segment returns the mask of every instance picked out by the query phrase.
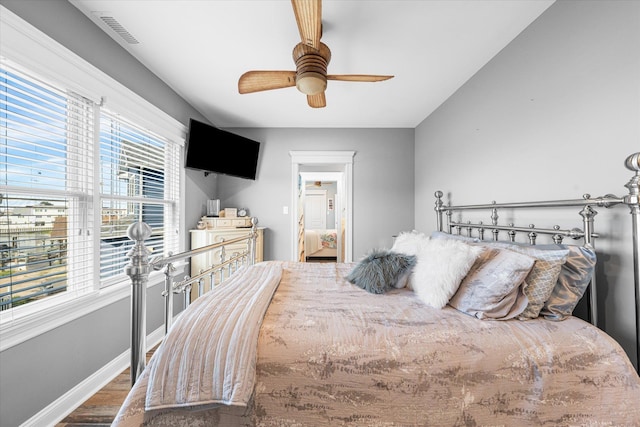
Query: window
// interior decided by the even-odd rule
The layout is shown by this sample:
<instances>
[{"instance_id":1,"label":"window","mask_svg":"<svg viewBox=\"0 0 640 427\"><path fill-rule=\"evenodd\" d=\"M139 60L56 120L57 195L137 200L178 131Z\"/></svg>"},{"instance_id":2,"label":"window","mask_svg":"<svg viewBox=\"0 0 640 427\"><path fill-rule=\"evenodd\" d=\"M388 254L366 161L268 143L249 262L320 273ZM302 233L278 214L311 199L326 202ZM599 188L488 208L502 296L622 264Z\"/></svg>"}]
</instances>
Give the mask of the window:
<instances>
[{"instance_id":1,"label":"window","mask_svg":"<svg viewBox=\"0 0 640 427\"><path fill-rule=\"evenodd\" d=\"M178 146L167 141L121 119L114 113L103 111L100 120L100 192L101 196L100 263L100 276L102 280L120 274L128 262L127 253L133 245L126 235L128 226L133 222L142 221L150 225L154 232L145 244L152 252L151 256L166 254L170 250L175 251L175 241L170 240L175 233L165 233L167 225L175 224L178 194L166 179L178 175L177 167L179 155Z\"/></svg>"},{"instance_id":2,"label":"window","mask_svg":"<svg viewBox=\"0 0 640 427\"><path fill-rule=\"evenodd\" d=\"M86 202L91 196L91 175L87 171L93 157L91 139L93 124L93 115L91 103L72 93L66 93L51 85L4 65L0 70L0 167L1 221L0 238L2 265L0 272L0 310L6 310L56 294L67 291L83 292L90 287L92 269L85 267L87 254L91 254L91 242L88 237L87 220L91 207Z\"/></svg>"},{"instance_id":3,"label":"window","mask_svg":"<svg viewBox=\"0 0 640 427\"><path fill-rule=\"evenodd\" d=\"M60 295L72 297L126 280L123 270L128 261L127 254L133 243L127 237L127 228L132 222L145 221L153 228L153 235L146 243L155 256L177 251L179 160L179 145L128 120L116 111L112 111L65 89L62 85L51 84L22 69L3 62L0 71L0 310L8 310Z\"/></svg>"}]
</instances>

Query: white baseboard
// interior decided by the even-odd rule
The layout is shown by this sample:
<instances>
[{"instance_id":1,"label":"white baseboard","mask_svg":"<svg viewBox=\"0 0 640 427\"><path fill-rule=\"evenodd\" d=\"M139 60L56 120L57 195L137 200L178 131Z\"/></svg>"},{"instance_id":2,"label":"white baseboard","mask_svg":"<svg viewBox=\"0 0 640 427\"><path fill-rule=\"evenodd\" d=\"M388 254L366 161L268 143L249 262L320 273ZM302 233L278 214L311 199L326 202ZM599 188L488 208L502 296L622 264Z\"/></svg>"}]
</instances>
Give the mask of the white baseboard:
<instances>
[{"instance_id":1,"label":"white baseboard","mask_svg":"<svg viewBox=\"0 0 640 427\"><path fill-rule=\"evenodd\" d=\"M53 427L84 402L91 396L96 393L126 369L130 364L130 350L127 350L53 402L45 408L23 423L20 427ZM164 336L164 324L147 336L147 351L160 343Z\"/></svg>"}]
</instances>

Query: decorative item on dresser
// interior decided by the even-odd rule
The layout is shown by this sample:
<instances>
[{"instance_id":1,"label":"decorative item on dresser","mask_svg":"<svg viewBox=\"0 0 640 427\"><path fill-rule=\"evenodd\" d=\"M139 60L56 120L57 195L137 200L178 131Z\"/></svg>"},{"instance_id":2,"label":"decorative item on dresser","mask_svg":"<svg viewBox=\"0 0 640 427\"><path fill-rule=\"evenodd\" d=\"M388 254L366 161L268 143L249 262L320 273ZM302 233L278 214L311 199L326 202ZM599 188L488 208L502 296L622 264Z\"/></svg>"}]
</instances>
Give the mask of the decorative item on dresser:
<instances>
[{"instance_id":1,"label":"decorative item on dresser","mask_svg":"<svg viewBox=\"0 0 640 427\"><path fill-rule=\"evenodd\" d=\"M401 231L390 250L372 248L370 254L356 263L335 264L269 261L242 269L184 310L132 389L114 421L113 427L152 425L192 426L301 425L336 425L357 427L364 425L485 425L536 426L603 425L640 426L640 379L623 347L603 330L572 315L575 305L585 291L594 295L596 262L607 267L608 257L598 258L592 241L611 237L593 230L597 208L630 207L633 247L626 251L634 260L636 308L640 302L640 153L630 156L625 163L635 174L627 184L628 195L532 202L450 206L443 203L441 191L436 193L437 228L429 235L416 231ZM567 207L579 207L580 221L572 208L572 226L523 226L499 221L497 210L526 208L528 222L532 211L544 221L566 219ZM478 212L492 219L487 223L466 218ZM550 244L539 244L538 237L550 238ZM596 322L597 312L593 309L591 321ZM569 237L580 243L568 244Z\"/></svg>"},{"instance_id":2,"label":"decorative item on dresser","mask_svg":"<svg viewBox=\"0 0 640 427\"><path fill-rule=\"evenodd\" d=\"M237 208L230 208L228 207L224 209L225 213L225 217L230 218L237 218Z\"/></svg>"}]
</instances>

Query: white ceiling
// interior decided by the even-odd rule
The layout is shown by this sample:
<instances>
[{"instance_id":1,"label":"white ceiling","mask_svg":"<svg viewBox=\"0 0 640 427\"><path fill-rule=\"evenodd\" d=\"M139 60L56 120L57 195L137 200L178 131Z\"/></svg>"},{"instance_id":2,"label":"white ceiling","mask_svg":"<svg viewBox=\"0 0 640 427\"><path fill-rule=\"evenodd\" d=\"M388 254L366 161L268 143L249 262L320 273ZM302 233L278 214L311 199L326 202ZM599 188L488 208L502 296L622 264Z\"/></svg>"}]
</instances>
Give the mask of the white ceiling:
<instances>
[{"instance_id":1,"label":"white ceiling","mask_svg":"<svg viewBox=\"0 0 640 427\"><path fill-rule=\"evenodd\" d=\"M313 109L307 105L306 97L294 87L242 95L238 93L237 82L242 73L249 70L296 70L290 53L300 37L289 0L68 0L215 125L221 127L319 127L414 128L440 105L552 4L553 0L324 0L323 5L323 42L331 48L332 58L328 68L329 74L392 74L394 79L375 83L329 81L326 92L327 108ZM96 12L107 13L140 43L131 45L97 18Z\"/></svg>"}]
</instances>

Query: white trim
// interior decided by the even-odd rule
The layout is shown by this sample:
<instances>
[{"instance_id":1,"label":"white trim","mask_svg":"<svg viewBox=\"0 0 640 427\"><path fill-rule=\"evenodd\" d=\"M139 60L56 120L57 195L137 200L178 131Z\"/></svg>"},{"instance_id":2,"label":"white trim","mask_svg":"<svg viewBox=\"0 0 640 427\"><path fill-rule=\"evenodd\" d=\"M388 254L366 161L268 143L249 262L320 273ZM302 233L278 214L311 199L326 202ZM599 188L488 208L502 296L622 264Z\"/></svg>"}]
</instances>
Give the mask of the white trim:
<instances>
[{"instance_id":1,"label":"white trim","mask_svg":"<svg viewBox=\"0 0 640 427\"><path fill-rule=\"evenodd\" d=\"M130 349L128 349L70 390L65 393L45 408L23 423L20 427L53 427L83 403L90 397L99 391L106 385L124 371L130 364ZM146 351L148 351L162 341L164 337L164 325L157 329L147 336L147 347Z\"/></svg>"},{"instance_id":2,"label":"white trim","mask_svg":"<svg viewBox=\"0 0 640 427\"><path fill-rule=\"evenodd\" d=\"M353 159L355 155L356 151L289 151L292 163L291 176L291 207L290 211L291 219L291 226L290 230L291 242L291 259L297 261L298 238L297 234L298 230L297 206L298 200L298 182L300 171L300 165L333 165L343 167L344 185L345 217L345 256L343 262L352 262L353 258Z\"/></svg>"},{"instance_id":3,"label":"white trim","mask_svg":"<svg viewBox=\"0 0 640 427\"><path fill-rule=\"evenodd\" d=\"M131 296L131 281L127 278L122 283L106 287L98 291L93 291L79 297L64 299L55 299L62 296L53 296L42 301L31 303L32 306L37 306L37 310L31 310L23 315L15 315L11 318L4 320L0 327L0 352L89 314ZM150 273L147 289L164 284L164 272L159 271ZM176 269L174 275L185 274L186 263L175 265Z\"/></svg>"},{"instance_id":4,"label":"white trim","mask_svg":"<svg viewBox=\"0 0 640 427\"><path fill-rule=\"evenodd\" d=\"M355 151L290 151L290 155L293 163L312 165L339 164L352 164Z\"/></svg>"},{"instance_id":5,"label":"white trim","mask_svg":"<svg viewBox=\"0 0 640 427\"><path fill-rule=\"evenodd\" d=\"M186 221L186 203L182 202L182 203L178 200L180 220L179 218L179 229L177 230L179 243L178 244L178 250L180 253L189 250L185 237L190 237L190 233L186 231L186 235L181 235L180 230L187 230ZM187 194L186 189L186 173L184 167L180 167L180 194L185 195ZM180 155L180 165L184 165L184 150L181 150Z\"/></svg>"},{"instance_id":6,"label":"white trim","mask_svg":"<svg viewBox=\"0 0 640 427\"><path fill-rule=\"evenodd\" d=\"M339 187L339 183L343 176L343 172L299 172L304 181L334 181L338 183L338 189Z\"/></svg>"},{"instance_id":7,"label":"white trim","mask_svg":"<svg viewBox=\"0 0 640 427\"><path fill-rule=\"evenodd\" d=\"M40 335L116 302L131 296L131 285L128 279L121 284L110 286L98 291L91 292L85 295L67 300L61 303L55 303L43 310L40 305L36 311L31 311L23 316L15 316L0 325L0 334L2 338L0 342L0 352ZM158 272L150 277L147 289L158 285L164 282L164 274ZM54 302L54 295L49 302ZM35 302L30 304L39 304Z\"/></svg>"}]
</instances>

